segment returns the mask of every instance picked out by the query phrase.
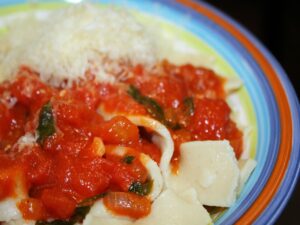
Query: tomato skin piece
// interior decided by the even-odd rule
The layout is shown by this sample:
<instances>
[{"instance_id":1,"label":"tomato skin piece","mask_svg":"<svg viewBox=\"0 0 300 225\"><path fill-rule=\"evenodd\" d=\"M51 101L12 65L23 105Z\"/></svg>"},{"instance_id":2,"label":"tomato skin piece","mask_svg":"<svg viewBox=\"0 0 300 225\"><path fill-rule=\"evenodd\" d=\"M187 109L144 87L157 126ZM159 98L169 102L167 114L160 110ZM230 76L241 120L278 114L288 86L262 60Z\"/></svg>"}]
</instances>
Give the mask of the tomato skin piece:
<instances>
[{"instance_id":1,"label":"tomato skin piece","mask_svg":"<svg viewBox=\"0 0 300 225\"><path fill-rule=\"evenodd\" d=\"M100 135L104 142L104 143L111 144L120 144L133 143L137 143L139 139L139 131L137 126L135 125L125 117L123 116L116 116L110 120L105 122L101 125L101 130Z\"/></svg>"},{"instance_id":2,"label":"tomato skin piece","mask_svg":"<svg viewBox=\"0 0 300 225\"><path fill-rule=\"evenodd\" d=\"M105 206L114 213L118 215L129 216L132 218L137 219L147 216L150 212L151 208L151 201L145 197L139 196L135 194L131 193L119 192L110 192L104 197L103 201Z\"/></svg>"},{"instance_id":3,"label":"tomato skin piece","mask_svg":"<svg viewBox=\"0 0 300 225\"><path fill-rule=\"evenodd\" d=\"M70 217L73 213L76 207L76 202L61 191L55 188L51 189L46 189L42 192L41 199L42 202L45 207L50 214L52 216L57 219L66 219Z\"/></svg>"},{"instance_id":4,"label":"tomato skin piece","mask_svg":"<svg viewBox=\"0 0 300 225\"><path fill-rule=\"evenodd\" d=\"M47 218L48 217L46 209L42 201L34 198L26 198L28 199L24 199L19 202L18 207L21 212L24 219L29 220L43 220Z\"/></svg>"}]
</instances>

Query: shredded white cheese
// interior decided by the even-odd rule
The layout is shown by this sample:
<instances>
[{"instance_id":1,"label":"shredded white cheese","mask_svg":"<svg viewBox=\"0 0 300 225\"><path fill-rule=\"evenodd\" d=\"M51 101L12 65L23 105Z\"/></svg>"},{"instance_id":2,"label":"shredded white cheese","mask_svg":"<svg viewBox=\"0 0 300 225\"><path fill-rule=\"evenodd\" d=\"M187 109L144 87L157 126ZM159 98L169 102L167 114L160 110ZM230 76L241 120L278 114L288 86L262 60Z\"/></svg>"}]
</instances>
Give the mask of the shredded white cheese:
<instances>
[{"instance_id":1,"label":"shredded white cheese","mask_svg":"<svg viewBox=\"0 0 300 225\"><path fill-rule=\"evenodd\" d=\"M84 78L85 73L88 71L93 73L98 80L112 82L116 79L112 74L117 74L122 72L122 68L118 63L141 64L150 67L154 65L156 61L155 46L147 29L138 22L126 11L120 9L108 8L102 8L87 3L85 4L79 4L63 9L52 11L43 17L35 15L28 16L17 21L12 21L7 25L8 32L0 38L0 68L1 80L11 78L18 70L20 65L25 65L40 73L41 77L43 81L55 86L59 86L67 79L69 85L80 78Z\"/></svg>"},{"instance_id":2,"label":"shredded white cheese","mask_svg":"<svg viewBox=\"0 0 300 225\"><path fill-rule=\"evenodd\" d=\"M35 143L36 145L36 138L33 134L29 133L24 134L26 135L20 137L16 143L15 145L19 151L21 151L25 148L29 146L29 147L34 145Z\"/></svg>"}]
</instances>

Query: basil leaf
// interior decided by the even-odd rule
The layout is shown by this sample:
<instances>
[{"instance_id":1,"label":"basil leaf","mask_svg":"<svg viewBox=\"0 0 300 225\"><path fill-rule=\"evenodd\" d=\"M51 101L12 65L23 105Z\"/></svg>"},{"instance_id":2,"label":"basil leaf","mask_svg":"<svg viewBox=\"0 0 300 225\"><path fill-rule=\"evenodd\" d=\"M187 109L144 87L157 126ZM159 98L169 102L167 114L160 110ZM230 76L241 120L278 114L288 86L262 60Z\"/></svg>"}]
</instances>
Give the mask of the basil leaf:
<instances>
[{"instance_id":1,"label":"basil leaf","mask_svg":"<svg viewBox=\"0 0 300 225\"><path fill-rule=\"evenodd\" d=\"M129 156L125 156L123 159L123 163L124 162L127 164L131 164L135 158L134 156L128 155Z\"/></svg>"},{"instance_id":2,"label":"basil leaf","mask_svg":"<svg viewBox=\"0 0 300 225\"><path fill-rule=\"evenodd\" d=\"M132 192L138 195L144 196L148 195L151 191L153 185L153 181L152 180L148 180L147 182L142 184L141 182L133 182L127 191Z\"/></svg>"},{"instance_id":3,"label":"basil leaf","mask_svg":"<svg viewBox=\"0 0 300 225\"><path fill-rule=\"evenodd\" d=\"M160 121L160 122L165 123L165 117L164 112L161 106L153 99L149 97L145 96L143 96L137 88L132 85L130 85L128 90L127 92L134 100L143 105L144 105L149 114L154 118Z\"/></svg>"},{"instance_id":4,"label":"basil leaf","mask_svg":"<svg viewBox=\"0 0 300 225\"><path fill-rule=\"evenodd\" d=\"M188 97L184 99L183 102L183 103L185 107L185 111L187 115L192 116L194 115L195 108L193 99L192 97Z\"/></svg>"},{"instance_id":5,"label":"basil leaf","mask_svg":"<svg viewBox=\"0 0 300 225\"><path fill-rule=\"evenodd\" d=\"M128 90L127 93L138 103L143 105L151 116L155 119L159 121L171 129L176 130L181 128L181 125L177 123L175 124L172 123L168 121L167 120L165 117L164 111L162 107L153 99L149 97L145 96L144 97L141 93L135 86L131 85L130 85Z\"/></svg>"},{"instance_id":6,"label":"basil leaf","mask_svg":"<svg viewBox=\"0 0 300 225\"><path fill-rule=\"evenodd\" d=\"M39 123L37 129L38 138L37 141L39 144L43 145L44 142L46 138L54 134L55 132L54 115L53 117L52 107L50 103L51 102L47 102L42 108L39 115Z\"/></svg>"}]
</instances>

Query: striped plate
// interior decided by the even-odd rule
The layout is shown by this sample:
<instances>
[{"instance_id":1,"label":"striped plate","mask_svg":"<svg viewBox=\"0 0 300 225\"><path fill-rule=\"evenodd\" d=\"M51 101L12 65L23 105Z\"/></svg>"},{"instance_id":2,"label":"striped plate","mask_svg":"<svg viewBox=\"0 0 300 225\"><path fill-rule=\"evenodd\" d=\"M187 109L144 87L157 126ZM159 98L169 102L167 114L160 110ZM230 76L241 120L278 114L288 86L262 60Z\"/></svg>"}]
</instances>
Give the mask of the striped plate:
<instances>
[{"instance_id":1,"label":"striped plate","mask_svg":"<svg viewBox=\"0 0 300 225\"><path fill-rule=\"evenodd\" d=\"M248 155L256 159L258 163L257 167L247 183L237 202L219 218L216 224L273 224L285 206L296 184L299 172L300 158L300 140L297 136L300 132L299 112L300 107L294 90L284 71L275 59L256 38L233 20L216 9L206 4L190 0L159 0L153 1L141 0L115 0L111 1L105 0L94 1L104 3L112 3L132 9L147 14L144 19L154 18L166 32L177 37L201 54L216 59L212 66L218 73L233 77L238 76L244 83L244 88L238 92L238 101L245 115L244 119L252 128L252 132L249 136L249 148ZM1 0L0 5L0 25L2 16L22 11L32 10L30 6L21 0ZM62 1L33 1L31 2L43 2L36 7L46 10L63 6ZM65 2L80 2L80 0L65 0Z\"/></svg>"}]
</instances>

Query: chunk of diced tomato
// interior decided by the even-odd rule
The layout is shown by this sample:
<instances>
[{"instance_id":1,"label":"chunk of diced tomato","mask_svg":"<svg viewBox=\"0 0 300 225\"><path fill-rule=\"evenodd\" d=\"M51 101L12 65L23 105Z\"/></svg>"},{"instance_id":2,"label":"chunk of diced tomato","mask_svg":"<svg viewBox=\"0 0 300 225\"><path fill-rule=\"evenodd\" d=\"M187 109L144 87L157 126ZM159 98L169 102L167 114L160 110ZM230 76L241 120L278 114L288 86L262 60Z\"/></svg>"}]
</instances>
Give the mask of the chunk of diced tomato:
<instances>
[{"instance_id":1,"label":"chunk of diced tomato","mask_svg":"<svg viewBox=\"0 0 300 225\"><path fill-rule=\"evenodd\" d=\"M27 179L31 186L32 185L41 185L45 183L46 183L49 178L51 169L53 165L52 160L52 158L47 155L38 145L33 145L35 146L31 146L25 147L29 150L23 149L24 153L25 152L23 160L26 165L26 171Z\"/></svg>"},{"instance_id":2,"label":"chunk of diced tomato","mask_svg":"<svg viewBox=\"0 0 300 225\"><path fill-rule=\"evenodd\" d=\"M112 146L107 146L106 151L106 158L110 161L114 162L113 169L111 173L112 177L112 183L117 186L118 186L120 190L124 191L128 191L129 188L132 183L137 181L143 183L147 180L149 174L146 168L141 162L139 158L141 153L139 151L129 147L124 147L114 146L110 145ZM125 151L124 155L120 156L114 152L118 152L117 148L121 148ZM133 158L128 164L125 159L128 156Z\"/></svg>"},{"instance_id":3,"label":"chunk of diced tomato","mask_svg":"<svg viewBox=\"0 0 300 225\"><path fill-rule=\"evenodd\" d=\"M109 185L111 180L111 176L110 171L112 171L112 163L100 157L97 157L93 159L86 158L88 159L82 159L75 161L74 171L70 177L72 186L75 191L81 195L85 197L90 197L98 194L103 192L107 189Z\"/></svg>"},{"instance_id":4,"label":"chunk of diced tomato","mask_svg":"<svg viewBox=\"0 0 300 225\"><path fill-rule=\"evenodd\" d=\"M135 194L126 192L109 192L104 198L104 203L107 208L113 212L119 215L128 216L136 219L141 218L147 216L150 212L151 208L151 204L150 200L145 197L139 196Z\"/></svg>"},{"instance_id":5,"label":"chunk of diced tomato","mask_svg":"<svg viewBox=\"0 0 300 225\"><path fill-rule=\"evenodd\" d=\"M138 142L139 138L139 131L137 126L135 125L125 117L123 116L117 116L111 119L112 120L107 121L101 125L101 133L100 135L104 142L108 144L123 144L135 142Z\"/></svg>"},{"instance_id":6,"label":"chunk of diced tomato","mask_svg":"<svg viewBox=\"0 0 300 225\"><path fill-rule=\"evenodd\" d=\"M32 198L26 198L28 199L23 199L18 205L18 207L21 212L24 219L29 220L42 220L47 218L47 212L45 207L41 200Z\"/></svg>"},{"instance_id":7,"label":"chunk of diced tomato","mask_svg":"<svg viewBox=\"0 0 300 225\"><path fill-rule=\"evenodd\" d=\"M74 211L76 206L76 202L60 190L55 188L51 189L46 189L43 191L41 196L41 200L43 204L47 210L54 218L61 219L66 219L70 217Z\"/></svg>"}]
</instances>

